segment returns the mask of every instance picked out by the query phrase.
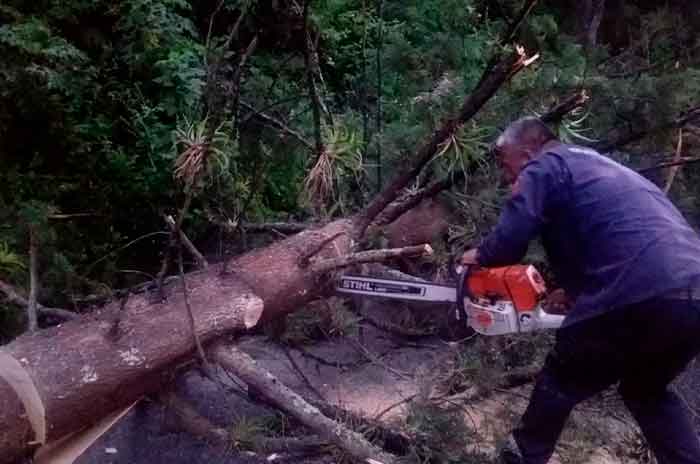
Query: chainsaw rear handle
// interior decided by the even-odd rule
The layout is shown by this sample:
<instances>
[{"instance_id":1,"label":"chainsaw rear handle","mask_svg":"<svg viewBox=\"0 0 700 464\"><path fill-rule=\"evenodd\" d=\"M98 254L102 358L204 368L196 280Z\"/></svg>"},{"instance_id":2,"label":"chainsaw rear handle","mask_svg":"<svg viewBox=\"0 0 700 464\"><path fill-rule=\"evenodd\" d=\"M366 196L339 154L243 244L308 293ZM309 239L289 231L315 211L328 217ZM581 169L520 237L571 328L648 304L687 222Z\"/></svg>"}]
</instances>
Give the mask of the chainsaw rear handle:
<instances>
[{"instance_id":1,"label":"chainsaw rear handle","mask_svg":"<svg viewBox=\"0 0 700 464\"><path fill-rule=\"evenodd\" d=\"M544 309L540 307L537 311L537 324L539 329L556 329L560 328L565 318L565 315L553 314L547 313Z\"/></svg>"}]
</instances>

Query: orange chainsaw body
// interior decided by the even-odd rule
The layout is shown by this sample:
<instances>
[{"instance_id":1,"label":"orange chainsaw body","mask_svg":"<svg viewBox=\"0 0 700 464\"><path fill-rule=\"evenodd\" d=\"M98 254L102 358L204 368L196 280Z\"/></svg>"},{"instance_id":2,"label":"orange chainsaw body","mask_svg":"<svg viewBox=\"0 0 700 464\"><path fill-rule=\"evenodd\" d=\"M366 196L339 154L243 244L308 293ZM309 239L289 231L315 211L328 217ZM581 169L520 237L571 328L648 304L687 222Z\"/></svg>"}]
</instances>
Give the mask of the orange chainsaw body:
<instances>
[{"instance_id":1,"label":"orange chainsaw body","mask_svg":"<svg viewBox=\"0 0 700 464\"><path fill-rule=\"evenodd\" d=\"M472 271L468 276L466 284L471 296L477 299L494 300L492 301L502 300L511 301L517 312L533 311L546 292L546 287L543 279L534 266L519 264L495 268L483 268Z\"/></svg>"}]
</instances>

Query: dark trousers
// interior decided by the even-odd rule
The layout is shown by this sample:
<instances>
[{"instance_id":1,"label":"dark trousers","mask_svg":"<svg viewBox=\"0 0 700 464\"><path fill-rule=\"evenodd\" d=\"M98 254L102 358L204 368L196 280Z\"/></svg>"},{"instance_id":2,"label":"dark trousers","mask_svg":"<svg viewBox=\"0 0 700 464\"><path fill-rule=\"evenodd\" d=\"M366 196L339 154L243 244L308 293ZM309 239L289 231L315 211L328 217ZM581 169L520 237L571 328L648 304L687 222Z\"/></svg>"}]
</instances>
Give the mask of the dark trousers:
<instances>
[{"instance_id":1,"label":"dark trousers","mask_svg":"<svg viewBox=\"0 0 700 464\"><path fill-rule=\"evenodd\" d=\"M549 460L569 414L576 404L619 382L618 389L624 401L636 420L660 464L675 463L700 463L700 443L688 412L678 396L669 389L669 384L700 351L700 301L657 299L618 309L559 330L552 350L535 385L529 405L513 435L526 464L544 464Z\"/></svg>"}]
</instances>

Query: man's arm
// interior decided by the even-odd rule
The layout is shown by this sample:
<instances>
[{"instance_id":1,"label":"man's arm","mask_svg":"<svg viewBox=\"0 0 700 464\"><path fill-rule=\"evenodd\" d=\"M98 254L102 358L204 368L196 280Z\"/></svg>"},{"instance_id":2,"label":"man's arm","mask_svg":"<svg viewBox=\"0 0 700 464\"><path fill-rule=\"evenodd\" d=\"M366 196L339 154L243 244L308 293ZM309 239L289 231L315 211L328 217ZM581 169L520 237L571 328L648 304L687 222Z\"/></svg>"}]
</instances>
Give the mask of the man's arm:
<instances>
[{"instance_id":1,"label":"man's arm","mask_svg":"<svg viewBox=\"0 0 700 464\"><path fill-rule=\"evenodd\" d=\"M527 165L518 178L516 187L512 196L506 204L493 231L488 235L477 249L468 251L463 258L464 264L475 263L485 267L494 267L517 263L523 258L527 251L529 243L539 232L547 220L546 215L551 208L560 202L565 193L569 177L561 159L556 155L545 154Z\"/></svg>"}]
</instances>

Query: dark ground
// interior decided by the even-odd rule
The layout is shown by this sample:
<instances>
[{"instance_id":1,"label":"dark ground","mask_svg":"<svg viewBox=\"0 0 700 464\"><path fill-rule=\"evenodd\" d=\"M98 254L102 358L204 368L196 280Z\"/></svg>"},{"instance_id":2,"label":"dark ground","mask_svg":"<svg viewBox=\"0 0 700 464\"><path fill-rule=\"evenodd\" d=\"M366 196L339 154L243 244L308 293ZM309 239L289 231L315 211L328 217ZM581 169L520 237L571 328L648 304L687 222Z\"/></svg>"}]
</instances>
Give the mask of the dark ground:
<instances>
[{"instance_id":1,"label":"dark ground","mask_svg":"<svg viewBox=\"0 0 700 464\"><path fill-rule=\"evenodd\" d=\"M196 464L200 463L233 464L253 464L270 462L313 463L334 462L330 457L281 456L269 461L268 456L216 449L189 434L178 431L164 407L154 400L143 400L127 416L88 450L75 464ZM236 395L222 393L220 387L203 378L194 370L181 375L177 381L177 391L192 402L198 411L219 425L231 424L232 418L265 414L265 409L247 402ZM387 402L392 393L391 401L411 393L411 386L386 375L383 369L368 368L350 380L352 373L341 373L315 366L318 376L311 379L330 400L352 402L352 388L358 396L379 396L377 408L382 400L382 385L386 386ZM305 394L309 394L291 369L281 352L261 338L247 341L246 351L261 361L285 383ZM700 363L696 359L676 383L676 388L686 400L694 416L696 425L700 429L700 400ZM394 369L409 370L409 359L419 359L423 362L439 362L441 355L439 345L434 345L435 351L428 347L420 349L397 348L397 358L384 358ZM329 358L352 360L353 353L348 347L336 344L322 349L318 353ZM312 371L311 364L299 356L297 360L307 374ZM615 441L615 437L606 436L603 441ZM626 460L603 462L629 462L629 455Z\"/></svg>"}]
</instances>

